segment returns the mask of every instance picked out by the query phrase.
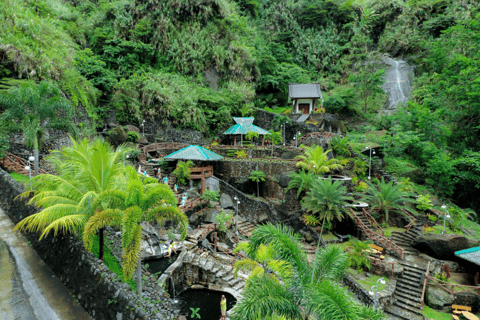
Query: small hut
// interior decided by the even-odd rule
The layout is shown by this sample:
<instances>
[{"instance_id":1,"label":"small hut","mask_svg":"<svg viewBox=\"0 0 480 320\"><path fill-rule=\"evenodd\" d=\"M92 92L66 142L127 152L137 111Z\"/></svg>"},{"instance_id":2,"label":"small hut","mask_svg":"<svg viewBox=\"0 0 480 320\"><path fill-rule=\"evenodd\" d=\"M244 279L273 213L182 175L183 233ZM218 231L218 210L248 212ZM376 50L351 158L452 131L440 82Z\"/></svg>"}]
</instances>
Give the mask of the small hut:
<instances>
[{"instance_id":1,"label":"small hut","mask_svg":"<svg viewBox=\"0 0 480 320\"><path fill-rule=\"evenodd\" d=\"M226 135L234 135L234 144L236 147L237 135L240 135L240 139L243 143L243 135L249 132L255 132L262 136L262 146L264 146L264 136L270 133L269 132L257 126L253 125L254 117L234 117L235 124L223 133Z\"/></svg>"},{"instance_id":2,"label":"small hut","mask_svg":"<svg viewBox=\"0 0 480 320\"><path fill-rule=\"evenodd\" d=\"M170 154L164 157L164 160L169 161L181 160L186 161L190 160L193 161L202 161L202 166L200 167L196 166L191 169L190 179L201 179L201 193L205 191L206 178L213 176L213 165L205 166L204 163L210 161L214 161L223 160L223 157L203 147L195 145L191 145Z\"/></svg>"}]
</instances>

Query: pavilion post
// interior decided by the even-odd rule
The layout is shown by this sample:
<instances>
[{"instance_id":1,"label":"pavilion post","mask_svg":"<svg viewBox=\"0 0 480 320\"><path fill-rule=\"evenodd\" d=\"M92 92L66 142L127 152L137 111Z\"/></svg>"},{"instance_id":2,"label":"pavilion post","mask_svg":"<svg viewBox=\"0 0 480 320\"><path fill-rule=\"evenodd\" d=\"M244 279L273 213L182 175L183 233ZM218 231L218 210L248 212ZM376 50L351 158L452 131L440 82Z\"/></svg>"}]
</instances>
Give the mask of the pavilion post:
<instances>
[{"instance_id":1,"label":"pavilion post","mask_svg":"<svg viewBox=\"0 0 480 320\"><path fill-rule=\"evenodd\" d=\"M234 135L234 146L236 146L236 139L237 135Z\"/></svg>"},{"instance_id":2,"label":"pavilion post","mask_svg":"<svg viewBox=\"0 0 480 320\"><path fill-rule=\"evenodd\" d=\"M264 147L264 142L265 138L264 140L265 136L266 135L262 135L262 147Z\"/></svg>"}]
</instances>

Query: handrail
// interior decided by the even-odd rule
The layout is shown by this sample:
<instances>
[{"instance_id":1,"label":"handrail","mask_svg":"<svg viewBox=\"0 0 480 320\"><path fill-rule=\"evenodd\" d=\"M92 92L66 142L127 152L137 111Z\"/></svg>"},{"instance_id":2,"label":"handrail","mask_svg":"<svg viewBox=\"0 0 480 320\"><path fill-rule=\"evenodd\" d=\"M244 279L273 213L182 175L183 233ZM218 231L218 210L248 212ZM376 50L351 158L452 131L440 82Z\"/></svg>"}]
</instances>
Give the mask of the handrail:
<instances>
[{"instance_id":1,"label":"handrail","mask_svg":"<svg viewBox=\"0 0 480 320\"><path fill-rule=\"evenodd\" d=\"M385 231L383 229L377 222L374 218L374 217L369 214L365 208L362 208L362 214L372 225L373 226L381 231L381 235L383 236L385 235Z\"/></svg>"},{"instance_id":2,"label":"handrail","mask_svg":"<svg viewBox=\"0 0 480 320\"><path fill-rule=\"evenodd\" d=\"M423 309L424 305L424 300L426 288L428 284L428 275L430 271L430 262L429 260L425 276L424 284L423 286L421 300L421 309Z\"/></svg>"},{"instance_id":3,"label":"handrail","mask_svg":"<svg viewBox=\"0 0 480 320\"><path fill-rule=\"evenodd\" d=\"M354 220L354 221L366 234L369 239L373 241L377 241L381 243L385 248L383 249L392 250L399 255L398 256L402 259L404 258L404 249L400 247L390 240L381 235L367 227L361 220L353 211L354 210L350 209L351 215Z\"/></svg>"},{"instance_id":4,"label":"handrail","mask_svg":"<svg viewBox=\"0 0 480 320\"><path fill-rule=\"evenodd\" d=\"M416 218L412 215L407 212L406 210L402 209L403 214L407 216L407 217L411 219L411 221L406 227L405 225L406 231L407 234L411 228L412 227L414 226L416 222Z\"/></svg>"},{"instance_id":5,"label":"handrail","mask_svg":"<svg viewBox=\"0 0 480 320\"><path fill-rule=\"evenodd\" d=\"M10 170L28 177L29 175L29 171L25 170L25 166L29 165L28 164L28 161L20 157L8 152L6 152L4 158L0 159L0 164ZM31 161L30 165L32 172L32 176L34 176L34 163L32 162ZM39 167L39 174L47 174L47 172Z\"/></svg>"},{"instance_id":6,"label":"handrail","mask_svg":"<svg viewBox=\"0 0 480 320\"><path fill-rule=\"evenodd\" d=\"M449 283L445 281L429 276L426 276L426 280L430 280L434 282L433 283L442 288L449 293L453 294L457 293L456 294L473 290L477 292L473 293L480 297L480 286L470 286L457 284ZM464 290L456 291L455 292L455 287L464 288L466 288ZM448 289L448 285L450 285L450 289Z\"/></svg>"}]
</instances>

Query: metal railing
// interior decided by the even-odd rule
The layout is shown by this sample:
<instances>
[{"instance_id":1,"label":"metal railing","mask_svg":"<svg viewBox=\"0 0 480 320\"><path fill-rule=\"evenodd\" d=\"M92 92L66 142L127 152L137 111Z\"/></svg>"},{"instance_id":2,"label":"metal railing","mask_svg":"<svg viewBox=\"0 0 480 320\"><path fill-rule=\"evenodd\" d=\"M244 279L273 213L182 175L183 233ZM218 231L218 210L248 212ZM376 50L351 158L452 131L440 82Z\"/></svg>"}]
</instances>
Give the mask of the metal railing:
<instances>
[{"instance_id":1,"label":"metal railing","mask_svg":"<svg viewBox=\"0 0 480 320\"><path fill-rule=\"evenodd\" d=\"M362 214L372 225L374 227L378 230L381 231L381 235L384 236L385 236L385 232L383 229L377 222L374 218L374 217L370 215L365 208L362 208Z\"/></svg>"},{"instance_id":2,"label":"metal railing","mask_svg":"<svg viewBox=\"0 0 480 320\"><path fill-rule=\"evenodd\" d=\"M8 152L6 152L4 158L0 160L0 165L1 165L11 171L24 175L28 177L30 172L24 169L28 165L28 161L22 158ZM34 163L32 162L31 161L30 165L32 173L32 176L34 176ZM39 167L39 174L47 174L47 172Z\"/></svg>"},{"instance_id":3,"label":"metal railing","mask_svg":"<svg viewBox=\"0 0 480 320\"><path fill-rule=\"evenodd\" d=\"M407 211L402 209L403 214L407 216L407 217L411 219L411 222L406 226L405 227L407 234L411 228L412 227L414 226L416 222L416 218L412 215L407 212Z\"/></svg>"}]
</instances>

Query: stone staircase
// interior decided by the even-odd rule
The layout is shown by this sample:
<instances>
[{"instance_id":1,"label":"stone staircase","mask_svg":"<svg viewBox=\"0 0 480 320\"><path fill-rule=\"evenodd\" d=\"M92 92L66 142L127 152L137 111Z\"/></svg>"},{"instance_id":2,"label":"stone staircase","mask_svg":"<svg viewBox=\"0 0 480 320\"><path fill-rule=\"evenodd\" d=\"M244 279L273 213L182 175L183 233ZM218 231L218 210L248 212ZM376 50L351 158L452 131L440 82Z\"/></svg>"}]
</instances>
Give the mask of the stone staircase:
<instances>
[{"instance_id":1,"label":"stone staircase","mask_svg":"<svg viewBox=\"0 0 480 320\"><path fill-rule=\"evenodd\" d=\"M202 269L214 275L215 283L223 285L226 288L230 288L235 291L235 293L229 292L236 296L240 296L242 291L245 286L246 275L239 273L236 279L234 275L234 270L233 266L225 263L225 261L217 260L213 255L206 252L199 255L189 251L188 250L183 259L183 263L189 263Z\"/></svg>"},{"instance_id":2,"label":"stone staircase","mask_svg":"<svg viewBox=\"0 0 480 320\"><path fill-rule=\"evenodd\" d=\"M391 240L399 246L404 249L404 254L407 255L416 255L420 252L418 250L414 249L411 245L414 240L422 234L423 230L422 226L413 226L408 233L406 232L392 232Z\"/></svg>"},{"instance_id":3,"label":"stone staircase","mask_svg":"<svg viewBox=\"0 0 480 320\"><path fill-rule=\"evenodd\" d=\"M423 280L426 272L426 268L406 262L400 262L403 268L403 273L397 280L394 296L393 295L394 301L392 305L386 308L385 312L391 319L414 320L423 320L422 310L420 304L423 286Z\"/></svg>"},{"instance_id":4,"label":"stone staircase","mask_svg":"<svg viewBox=\"0 0 480 320\"><path fill-rule=\"evenodd\" d=\"M249 221L241 219L239 219L238 222L239 233L242 235L246 236L248 239L251 235L251 234L255 228L256 227L249 222Z\"/></svg>"},{"instance_id":5,"label":"stone staircase","mask_svg":"<svg viewBox=\"0 0 480 320\"><path fill-rule=\"evenodd\" d=\"M361 212L355 211L354 210L354 214L362 221L365 226L372 230L375 230L374 226L371 223ZM358 233L358 238L361 239L368 239L368 238L364 231L360 229L358 229L359 235Z\"/></svg>"}]
</instances>

